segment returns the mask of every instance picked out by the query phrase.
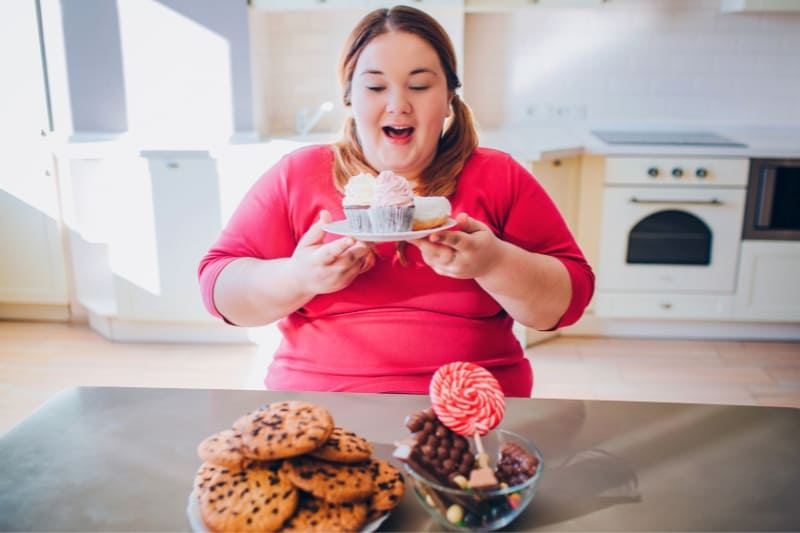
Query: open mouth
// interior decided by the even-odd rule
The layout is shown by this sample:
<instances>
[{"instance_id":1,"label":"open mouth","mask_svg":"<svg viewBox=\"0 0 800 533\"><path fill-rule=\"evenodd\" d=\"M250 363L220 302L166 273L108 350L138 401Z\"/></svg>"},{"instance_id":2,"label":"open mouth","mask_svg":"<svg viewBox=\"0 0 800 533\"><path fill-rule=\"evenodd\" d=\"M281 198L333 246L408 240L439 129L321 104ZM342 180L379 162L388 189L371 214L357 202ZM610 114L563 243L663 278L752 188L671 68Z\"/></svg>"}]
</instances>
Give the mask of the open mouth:
<instances>
[{"instance_id":1,"label":"open mouth","mask_svg":"<svg viewBox=\"0 0 800 533\"><path fill-rule=\"evenodd\" d=\"M401 139L408 138L413 133L414 129L413 127L398 127L386 126L382 128L384 132L389 138L394 139Z\"/></svg>"}]
</instances>

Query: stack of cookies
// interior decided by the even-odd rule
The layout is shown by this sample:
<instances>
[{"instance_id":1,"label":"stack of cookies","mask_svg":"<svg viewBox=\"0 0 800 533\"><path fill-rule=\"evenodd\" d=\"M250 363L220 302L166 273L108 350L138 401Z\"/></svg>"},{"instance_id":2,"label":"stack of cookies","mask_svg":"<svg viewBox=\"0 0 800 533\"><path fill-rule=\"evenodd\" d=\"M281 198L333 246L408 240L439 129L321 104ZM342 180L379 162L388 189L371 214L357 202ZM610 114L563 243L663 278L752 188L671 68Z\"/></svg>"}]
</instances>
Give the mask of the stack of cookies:
<instances>
[{"instance_id":1,"label":"stack of cookies","mask_svg":"<svg viewBox=\"0 0 800 533\"><path fill-rule=\"evenodd\" d=\"M237 419L231 427L208 437L198 445L198 455L203 462L196 474L194 490L199 502L200 516L210 531L356 531L387 513L399 504L405 489L402 474L389 462L372 457L372 446L363 437L335 425L332 415L323 407L302 401L283 401L265 405Z\"/></svg>"}]
</instances>

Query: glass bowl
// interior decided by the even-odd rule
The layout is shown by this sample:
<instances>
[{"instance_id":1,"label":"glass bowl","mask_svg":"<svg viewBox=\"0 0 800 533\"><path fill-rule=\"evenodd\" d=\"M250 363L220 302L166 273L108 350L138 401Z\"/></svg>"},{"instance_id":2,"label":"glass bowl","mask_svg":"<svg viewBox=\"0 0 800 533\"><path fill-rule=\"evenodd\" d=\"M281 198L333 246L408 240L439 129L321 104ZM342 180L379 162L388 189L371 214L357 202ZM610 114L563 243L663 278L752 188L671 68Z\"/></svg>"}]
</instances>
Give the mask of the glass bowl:
<instances>
[{"instance_id":1,"label":"glass bowl","mask_svg":"<svg viewBox=\"0 0 800 533\"><path fill-rule=\"evenodd\" d=\"M543 456L538 448L524 436L502 429L496 429L481 438L484 448L490 459L490 467L495 468L500 458L500 450L503 443L510 442L518 445L528 454L536 457L539 463L535 475L518 484L485 490L461 489L451 486L444 486L415 471L407 462L403 464L411 479L413 492L419 502L436 521L449 529L461 531L492 531L503 527L516 519L531 502L539 485L544 466Z\"/></svg>"}]
</instances>

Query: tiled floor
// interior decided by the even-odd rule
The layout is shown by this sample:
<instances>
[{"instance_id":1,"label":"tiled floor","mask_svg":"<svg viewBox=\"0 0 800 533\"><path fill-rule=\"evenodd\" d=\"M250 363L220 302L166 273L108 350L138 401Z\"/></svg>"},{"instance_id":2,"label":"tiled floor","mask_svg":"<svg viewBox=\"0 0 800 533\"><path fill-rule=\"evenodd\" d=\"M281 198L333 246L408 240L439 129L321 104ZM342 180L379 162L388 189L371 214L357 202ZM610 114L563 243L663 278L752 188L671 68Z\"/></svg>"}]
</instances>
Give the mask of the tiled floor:
<instances>
[{"instance_id":1,"label":"tiled floor","mask_svg":"<svg viewBox=\"0 0 800 533\"><path fill-rule=\"evenodd\" d=\"M615 399L787 406L800 407L800 343L767 342L652 340L560 336L527 349L535 371L534 397L590 399ZM258 388L276 340L264 334L264 345L189 345L112 343L82 325L0 321L0 435L63 388L82 385L175 387L198 388Z\"/></svg>"}]
</instances>

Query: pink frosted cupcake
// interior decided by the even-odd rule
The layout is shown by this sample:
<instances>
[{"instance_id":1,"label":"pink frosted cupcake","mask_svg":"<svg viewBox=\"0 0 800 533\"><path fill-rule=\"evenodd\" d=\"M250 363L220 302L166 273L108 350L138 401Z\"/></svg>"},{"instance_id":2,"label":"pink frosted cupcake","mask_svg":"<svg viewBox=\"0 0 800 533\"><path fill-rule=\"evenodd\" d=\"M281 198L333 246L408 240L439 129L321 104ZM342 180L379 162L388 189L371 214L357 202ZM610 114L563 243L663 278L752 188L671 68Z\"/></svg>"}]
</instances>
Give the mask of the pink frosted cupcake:
<instances>
[{"instance_id":1,"label":"pink frosted cupcake","mask_svg":"<svg viewBox=\"0 0 800 533\"><path fill-rule=\"evenodd\" d=\"M405 232L411 230L414 214L414 199L412 187L407 179L390 171L383 171L377 177L371 205L369 212L372 233L388 233Z\"/></svg>"}]
</instances>

